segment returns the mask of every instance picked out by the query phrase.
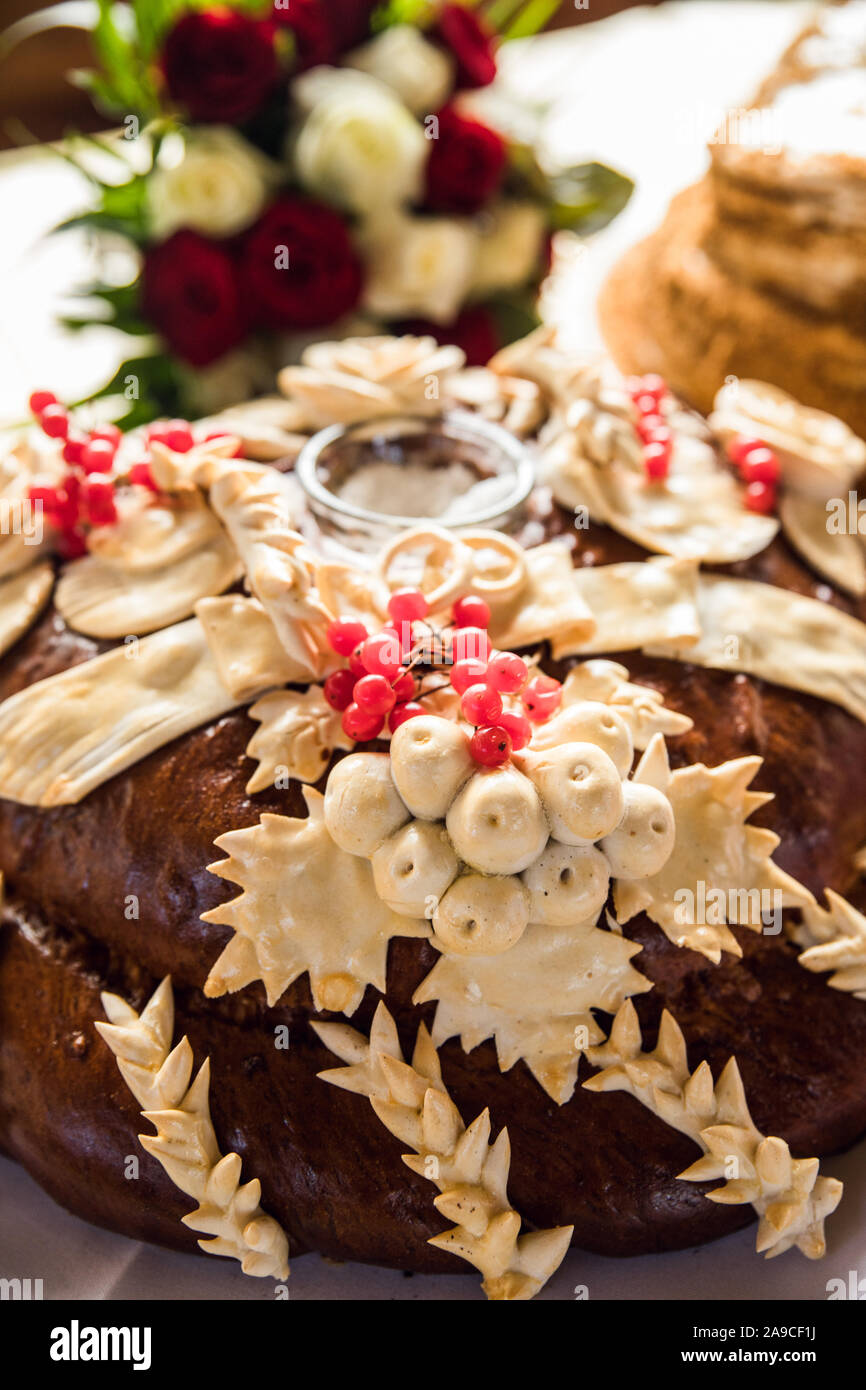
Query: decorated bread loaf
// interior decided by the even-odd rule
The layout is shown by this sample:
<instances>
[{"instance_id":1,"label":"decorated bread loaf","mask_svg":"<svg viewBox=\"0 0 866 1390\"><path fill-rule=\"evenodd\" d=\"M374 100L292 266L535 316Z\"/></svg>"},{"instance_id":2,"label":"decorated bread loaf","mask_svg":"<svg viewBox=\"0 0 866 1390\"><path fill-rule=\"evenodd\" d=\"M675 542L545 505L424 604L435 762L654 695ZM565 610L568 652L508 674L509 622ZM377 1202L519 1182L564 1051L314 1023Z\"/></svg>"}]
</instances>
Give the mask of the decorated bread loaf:
<instances>
[{"instance_id":1,"label":"decorated bread loaf","mask_svg":"<svg viewBox=\"0 0 866 1390\"><path fill-rule=\"evenodd\" d=\"M121 438L110 429L86 435L45 392L32 402L41 423L4 458L1 499L10 524L0 546L0 860L4 881L0 995L0 1141L58 1201L81 1217L132 1237L235 1259L247 1275L286 1280L291 1260L307 1251L416 1271L477 1270L489 1299L529 1299L553 1276L570 1245L617 1256L674 1250L711 1240L757 1219L757 1251L819 1257L842 1192L831 1157L866 1132L866 795L866 570L858 530L831 524L855 497L866 448L847 427L752 379L727 385L707 422L681 405L660 378L623 379L609 363L574 358L544 329L473 371L423 338L321 344L283 378L284 395L190 427L175 421ZM294 475L294 458L318 429L384 417L477 425L535 468L533 491L494 525L450 525L418 508L417 525L334 537Z\"/></svg>"}]
</instances>

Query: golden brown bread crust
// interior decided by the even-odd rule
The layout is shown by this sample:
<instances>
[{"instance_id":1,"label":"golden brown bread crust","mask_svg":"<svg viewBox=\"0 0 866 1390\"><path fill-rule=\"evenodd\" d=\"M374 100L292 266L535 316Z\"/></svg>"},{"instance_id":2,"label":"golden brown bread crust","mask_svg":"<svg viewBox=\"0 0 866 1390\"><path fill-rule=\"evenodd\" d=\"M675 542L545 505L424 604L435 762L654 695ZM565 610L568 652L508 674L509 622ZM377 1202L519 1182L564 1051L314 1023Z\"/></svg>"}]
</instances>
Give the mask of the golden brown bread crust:
<instances>
[{"instance_id":1,"label":"golden brown bread crust","mask_svg":"<svg viewBox=\"0 0 866 1390\"><path fill-rule=\"evenodd\" d=\"M720 229L714 187L707 178L675 197L660 228L625 254L607 277L599 298L599 317L604 337L619 368L630 373L660 372L695 408L708 413L716 393L729 375L765 380L783 388L801 402L839 416L861 437L866 436L866 338L861 300L845 296L850 318L820 313L779 293L768 271L763 282L752 258L757 281L744 278L737 257L737 240L729 240L719 256Z\"/></svg>"},{"instance_id":2,"label":"golden brown bread crust","mask_svg":"<svg viewBox=\"0 0 866 1390\"><path fill-rule=\"evenodd\" d=\"M190 1205L136 1141L141 1119L109 1052L92 1028L106 984L140 1005L167 971L176 980L177 1030L188 1032L197 1057L213 1059L212 1107L218 1136L262 1182L264 1206L287 1227L295 1254L306 1249L417 1270L464 1268L425 1242L445 1225L432 1208L429 1186L400 1162L401 1145L385 1131L364 1099L322 1084L315 1073L334 1061L310 1029L311 1001L302 979L269 1011L259 985L214 1002L203 999L200 987L229 934L198 917L235 890L206 872L217 834L254 823L264 810L303 815L298 790L245 795L251 765L243 753L254 724L240 713L175 742L74 806L46 812L0 802L0 860L13 910L0 934L0 1142L62 1203L87 1219L137 1237L193 1250L195 1237L178 1220ZM866 1129L866 1007L801 969L790 944L737 930L746 957L715 966L670 944L646 919L637 918L625 931L645 947L635 963L657 986L635 1002L650 1042L663 1005L684 1027L692 1067L707 1056L715 1072L736 1051L756 1123L788 1140L796 1154L825 1154L851 1143ZM694 1146L629 1097L582 1092L558 1109L520 1063L501 1076L491 1042L466 1055L455 1040L441 1049L446 1083L468 1121L489 1104L495 1127L508 1124L514 1148L510 1192L517 1208L540 1225L575 1223L575 1243L609 1255L688 1247L746 1224L751 1210L709 1204L702 1188L675 1178L696 1157ZM817 893L828 883L850 892L853 854L866 840L866 728L836 707L744 677L627 655L623 663L696 721L691 733L671 743L673 763L760 754L767 760L757 782L778 796L757 818L784 836L777 859ZM96 651L49 616L0 665L0 697ZM425 942L392 942L387 1000L407 1044L433 1008L413 1009L410 995L437 958ZM816 585L780 542L742 571L811 593ZM578 538L586 560L603 563L641 553L611 533L597 527ZM367 1028L377 997L370 989L354 1024ZM274 1028L283 1022L291 1029L289 1051L274 1048ZM123 1176L128 1154L140 1156L140 1180ZM130 892L141 900L138 921L123 916Z\"/></svg>"}]
</instances>

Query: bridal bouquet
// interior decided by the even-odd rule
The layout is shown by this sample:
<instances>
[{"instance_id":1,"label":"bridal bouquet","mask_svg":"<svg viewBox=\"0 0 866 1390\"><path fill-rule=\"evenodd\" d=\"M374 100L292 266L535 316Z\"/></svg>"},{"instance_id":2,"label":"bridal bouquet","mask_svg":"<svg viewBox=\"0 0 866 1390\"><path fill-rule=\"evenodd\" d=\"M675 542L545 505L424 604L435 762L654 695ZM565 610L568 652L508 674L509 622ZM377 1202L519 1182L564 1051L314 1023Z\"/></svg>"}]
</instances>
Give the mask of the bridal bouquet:
<instances>
[{"instance_id":1,"label":"bridal bouquet","mask_svg":"<svg viewBox=\"0 0 866 1390\"><path fill-rule=\"evenodd\" d=\"M83 76L95 101L120 127L123 138L109 142L116 178L92 178L95 206L71 223L122 236L136 248L140 270L133 283L90 285L87 308L69 326L106 322L138 337L141 345L104 393L133 381L127 424L167 412L194 413L270 387L275 371L312 339L381 331L425 332L463 347L470 363L486 361L499 346L531 328L540 285L549 267L552 234L563 229L595 230L621 209L630 192L629 180L598 163L552 174L542 169L531 148L494 128L477 111L478 92L495 80L498 45L544 26L558 0L464 0L460 4L435 0L242 0L211 6L196 0L100 0L93 35L100 68Z\"/></svg>"}]
</instances>

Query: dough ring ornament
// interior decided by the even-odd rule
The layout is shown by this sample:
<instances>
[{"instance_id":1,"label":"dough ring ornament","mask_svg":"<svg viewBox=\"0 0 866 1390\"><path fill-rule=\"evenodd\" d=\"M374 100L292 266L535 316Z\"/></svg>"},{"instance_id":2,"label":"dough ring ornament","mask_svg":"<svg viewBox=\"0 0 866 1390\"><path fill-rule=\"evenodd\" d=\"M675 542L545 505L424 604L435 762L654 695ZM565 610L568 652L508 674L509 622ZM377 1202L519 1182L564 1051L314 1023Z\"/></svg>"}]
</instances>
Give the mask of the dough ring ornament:
<instances>
[{"instance_id":1,"label":"dough ring ornament","mask_svg":"<svg viewBox=\"0 0 866 1390\"><path fill-rule=\"evenodd\" d=\"M831 1157L866 1132L863 848L866 844L866 605L856 586L832 579L843 547L788 548L772 515L750 510L730 440L771 431L762 388L721 407L716 434L654 379L635 384L569 355L544 331L467 377L453 361L441 409L474 407L507 422L515 400L533 400L520 432L545 482L507 534L421 521L374 556L336 564L311 543L291 480L266 464L273 441L206 438L214 423L122 439L95 519L76 523L84 553L68 559L74 481L55 436L30 435L2 462L0 502L46 501L50 515L39 547L12 533L0 548L0 865L5 885L0 972L0 1144L74 1213L132 1237L230 1257L254 1277L298 1278L305 1250L419 1271L478 1270L490 1299L532 1298L554 1274L569 1245L619 1256L685 1248L759 1219L758 1250L817 1258L845 1218ZM825 495L827 455L791 438L797 415L768 444L803 495ZM341 419L323 351L306 435ZM124 1161L148 1127L139 1183L124 1181ZM393 340L389 357L417 356L417 344ZM139 631L122 632L126 599Z\"/></svg>"}]
</instances>

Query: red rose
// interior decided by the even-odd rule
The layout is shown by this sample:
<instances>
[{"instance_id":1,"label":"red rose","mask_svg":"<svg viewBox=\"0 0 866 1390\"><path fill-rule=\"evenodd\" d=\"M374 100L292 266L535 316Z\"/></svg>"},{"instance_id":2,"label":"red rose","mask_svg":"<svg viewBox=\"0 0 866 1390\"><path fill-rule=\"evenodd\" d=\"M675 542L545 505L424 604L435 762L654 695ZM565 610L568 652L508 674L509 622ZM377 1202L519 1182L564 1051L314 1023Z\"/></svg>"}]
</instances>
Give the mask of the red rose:
<instances>
[{"instance_id":1,"label":"red rose","mask_svg":"<svg viewBox=\"0 0 866 1390\"><path fill-rule=\"evenodd\" d=\"M361 43L370 36L371 19L373 11L379 6L381 0L325 0L336 39L338 50L342 52Z\"/></svg>"},{"instance_id":2,"label":"red rose","mask_svg":"<svg viewBox=\"0 0 866 1390\"><path fill-rule=\"evenodd\" d=\"M189 230L181 230L146 254L142 278L142 305L145 316L152 321L176 354L194 366L206 366L243 340L246 330L234 265L226 250L219 244Z\"/></svg>"},{"instance_id":3,"label":"red rose","mask_svg":"<svg viewBox=\"0 0 866 1390\"><path fill-rule=\"evenodd\" d=\"M162 53L162 69L170 95L194 121L232 124L245 120L260 109L276 82L279 72L272 26L229 9L215 8L207 11L191 11L183 15L167 36Z\"/></svg>"},{"instance_id":4,"label":"red rose","mask_svg":"<svg viewBox=\"0 0 866 1390\"><path fill-rule=\"evenodd\" d=\"M446 325L419 319L404 322L394 331L421 336L432 336L439 344L455 344L464 350L468 366L485 366L502 345L500 333L494 315L485 305L476 305L463 310L457 319Z\"/></svg>"},{"instance_id":5,"label":"red rose","mask_svg":"<svg viewBox=\"0 0 866 1390\"><path fill-rule=\"evenodd\" d=\"M362 288L362 266L350 240L348 229L340 217L327 206L286 195L270 207L247 236L242 258L241 272L244 289L257 320L268 327L305 329L330 325L356 307Z\"/></svg>"},{"instance_id":6,"label":"red rose","mask_svg":"<svg viewBox=\"0 0 866 1390\"><path fill-rule=\"evenodd\" d=\"M457 89L469 89L481 87L491 84L496 76L496 60L494 50L494 37L474 12L462 5L450 4L444 6L437 24L432 32L453 55L457 64Z\"/></svg>"},{"instance_id":7,"label":"red rose","mask_svg":"<svg viewBox=\"0 0 866 1390\"><path fill-rule=\"evenodd\" d=\"M332 63L337 53L336 38L331 19L325 10L323 0L274 0L273 19L281 27L291 32L295 43L298 69L303 70L318 65Z\"/></svg>"},{"instance_id":8,"label":"red rose","mask_svg":"<svg viewBox=\"0 0 866 1390\"><path fill-rule=\"evenodd\" d=\"M438 137L432 141L426 176L426 203L438 211L468 214L477 211L497 193L501 183L506 161L506 144L500 135L477 121L461 115L452 107L446 107L438 115Z\"/></svg>"}]
</instances>

